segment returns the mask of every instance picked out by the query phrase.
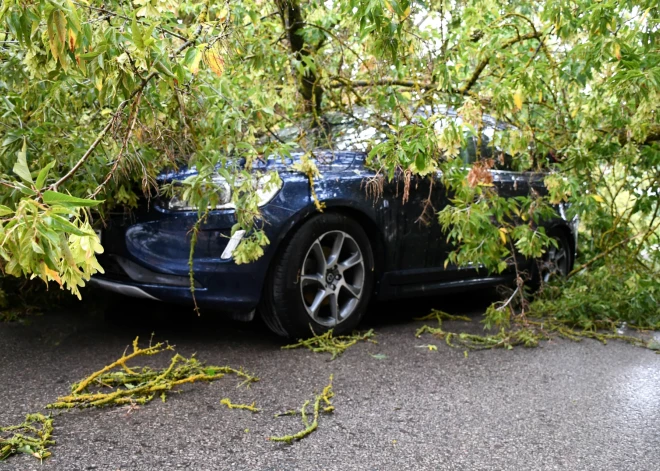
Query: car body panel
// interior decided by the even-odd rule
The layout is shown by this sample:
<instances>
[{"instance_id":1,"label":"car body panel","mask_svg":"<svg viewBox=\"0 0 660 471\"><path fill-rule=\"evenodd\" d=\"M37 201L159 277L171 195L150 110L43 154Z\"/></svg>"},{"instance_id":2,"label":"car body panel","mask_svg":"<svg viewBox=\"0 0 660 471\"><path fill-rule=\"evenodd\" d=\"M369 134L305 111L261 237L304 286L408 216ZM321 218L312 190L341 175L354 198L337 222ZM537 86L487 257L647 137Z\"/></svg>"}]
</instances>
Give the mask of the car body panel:
<instances>
[{"instance_id":1,"label":"car body panel","mask_svg":"<svg viewBox=\"0 0 660 471\"><path fill-rule=\"evenodd\" d=\"M384 184L382 195L369 194L366 183L377 175L365 166L366 154L361 152L319 152L315 161L322 175L315 182L315 194L325 205L325 211L344 211L363 225L372 242L377 262L376 294L383 298L427 294L505 282L511 275L491 276L477 268L444 267L444 262L451 249L433 213L424 221L420 220L429 192L435 210L439 210L449 201L437 178L430 193L430 178L412 177L408 201L403 201L403 183L398 177ZM193 258L196 302L201 306L221 307L227 311L250 312L258 305L271 262L296 228L317 213L306 176L291 170L291 165L300 155L295 153L291 159L271 159L255 164L256 170L278 170L283 183L282 188L273 199L262 207L263 230L271 242L264 250L264 255L253 263L237 265L234 260L220 257L227 245L236 218L233 209L211 210L199 230ZM131 214L116 214L109 218L103 230L104 253L99 258L107 273L93 277L107 288L121 291L121 286L135 287L127 294L137 296L144 294L164 301L192 303L189 275L191 231L198 218L196 211L169 211L158 201L152 201L150 207L143 207ZM542 175L494 171L494 183L504 197L527 194L531 189L543 193ZM195 170L164 173L160 178L161 183L183 179ZM551 221L552 224L566 224L561 221Z\"/></svg>"}]
</instances>

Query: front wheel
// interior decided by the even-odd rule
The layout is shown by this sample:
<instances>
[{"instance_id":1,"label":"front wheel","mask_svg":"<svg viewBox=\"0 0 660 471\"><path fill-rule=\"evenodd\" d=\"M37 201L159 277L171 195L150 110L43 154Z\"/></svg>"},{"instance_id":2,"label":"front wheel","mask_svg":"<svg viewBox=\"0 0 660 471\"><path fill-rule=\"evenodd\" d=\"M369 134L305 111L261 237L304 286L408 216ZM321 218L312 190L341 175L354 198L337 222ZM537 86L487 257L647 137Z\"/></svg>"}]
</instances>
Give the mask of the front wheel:
<instances>
[{"instance_id":1,"label":"front wheel","mask_svg":"<svg viewBox=\"0 0 660 471\"><path fill-rule=\"evenodd\" d=\"M263 319L270 329L280 335L288 337L306 337L333 329L336 334L349 332L356 327L366 310L373 287L374 267L373 254L369 240L359 223L344 215L333 212L314 216L298 229L275 260L268 277L260 309Z\"/></svg>"}]
</instances>

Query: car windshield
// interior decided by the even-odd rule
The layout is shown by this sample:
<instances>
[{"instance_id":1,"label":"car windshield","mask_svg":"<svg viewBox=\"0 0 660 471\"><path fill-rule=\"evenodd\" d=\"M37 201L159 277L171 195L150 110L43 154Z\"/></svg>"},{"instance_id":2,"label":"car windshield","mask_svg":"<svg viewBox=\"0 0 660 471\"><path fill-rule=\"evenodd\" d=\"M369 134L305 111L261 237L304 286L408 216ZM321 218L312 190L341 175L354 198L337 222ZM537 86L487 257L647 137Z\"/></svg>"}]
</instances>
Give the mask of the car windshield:
<instances>
[{"instance_id":1,"label":"car windshield","mask_svg":"<svg viewBox=\"0 0 660 471\"><path fill-rule=\"evenodd\" d=\"M276 139L283 142L295 142L298 150L311 150L322 149L336 151L359 151L366 152L374 145L382 141L386 136L384 130L379 130L369 122L369 115L364 113L349 115L342 113L330 113L324 114L320 122L313 126L311 120L305 121L299 125L289 126L273 132L268 140Z\"/></svg>"},{"instance_id":2,"label":"car windshield","mask_svg":"<svg viewBox=\"0 0 660 471\"><path fill-rule=\"evenodd\" d=\"M311 126L311 119L300 124L283 128L272 132L267 140L277 139L282 142L296 142L296 150L303 151L313 150L348 151L367 152L375 145L386 139L387 126L379 116L364 109L357 109L353 115L338 112L326 113L315 126ZM477 153L477 139L466 130L465 143L459 154L466 165L471 165L479 158L501 157L494 162L497 169L508 169L509 165L500 160L505 157L491 142L495 131L504 129L508 126L484 115L484 126L482 130L479 151ZM418 109L413 120L420 116L428 117L434 114L437 118L433 127L439 132L452 121L460 125L463 119L453 109L445 107L436 107L432 110L424 107ZM383 124L378 125L377 120Z\"/></svg>"}]
</instances>

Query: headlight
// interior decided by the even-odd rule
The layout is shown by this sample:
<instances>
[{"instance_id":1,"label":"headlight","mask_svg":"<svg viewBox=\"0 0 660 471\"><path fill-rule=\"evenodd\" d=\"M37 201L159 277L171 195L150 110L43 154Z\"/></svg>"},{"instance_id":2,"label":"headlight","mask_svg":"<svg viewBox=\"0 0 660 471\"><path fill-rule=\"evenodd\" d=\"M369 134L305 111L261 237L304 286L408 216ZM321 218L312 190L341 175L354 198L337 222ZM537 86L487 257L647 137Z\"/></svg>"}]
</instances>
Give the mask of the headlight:
<instances>
[{"instance_id":1,"label":"headlight","mask_svg":"<svg viewBox=\"0 0 660 471\"><path fill-rule=\"evenodd\" d=\"M276 172L255 174L249 179L257 198L257 203L259 207L263 206L272 200L282 187L282 182L279 176ZM232 201L232 189L227 180L220 176L216 176L211 179L214 184L218 200L217 204L208 209L235 209L235 205ZM172 197L166 203L166 209L173 211L197 211L196 207L190 204L190 199L187 193L191 188L182 185L174 186ZM245 180L237 180L236 185L241 186Z\"/></svg>"}]
</instances>

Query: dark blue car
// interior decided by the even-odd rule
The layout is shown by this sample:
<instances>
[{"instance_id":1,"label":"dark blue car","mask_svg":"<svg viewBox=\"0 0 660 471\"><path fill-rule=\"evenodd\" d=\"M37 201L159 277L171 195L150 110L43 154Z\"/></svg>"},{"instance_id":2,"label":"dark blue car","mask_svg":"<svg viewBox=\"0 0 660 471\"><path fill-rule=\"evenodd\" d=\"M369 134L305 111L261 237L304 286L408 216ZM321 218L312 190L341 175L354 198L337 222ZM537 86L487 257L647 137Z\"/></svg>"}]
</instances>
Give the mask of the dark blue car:
<instances>
[{"instance_id":1,"label":"dark blue car","mask_svg":"<svg viewBox=\"0 0 660 471\"><path fill-rule=\"evenodd\" d=\"M373 138L374 132L343 122L331 129L333 148L315 152L316 163L322 175L315 183L316 196L326 206L322 213L316 209L307 178L281 159L269 159L258 171L277 170L282 184L260 195L265 232L271 242L260 259L250 264L235 264L232 253L244 235L241 231L231 236L231 228L236 222L234 211L229 204L211 211L199 234L194 254L195 297L200 307L215 307L232 314L234 318L250 320L257 311L276 334L294 337L305 336L332 328L338 333L351 331L359 322L370 300L420 296L511 283L514 277L514 268L494 277L478 267L464 268L444 264L451 249L437 221L426 223L419 219L429 192L430 178L413 177L407 201L403 201L401 179L382 181L370 190L369 180L376 174L365 167L366 152L356 151L355 138L363 134ZM92 279L97 286L123 294L176 303L192 303L189 274L190 231L197 219L197 212L177 198L156 200L132 213L112 216L101 234L105 252L99 259L106 273ZM549 249L545 260L561 273L567 273L575 260L576 228L574 223L558 218L546 223L546 229L558 242L558 248ZM500 194L506 196L525 195L532 189L543 192L543 175L494 169L493 177ZM433 209L440 210L447 202L448 196L437 181L431 193ZM467 164L476 157L474 141L461 152ZM191 172L165 174L164 181L182 180Z\"/></svg>"}]
</instances>

